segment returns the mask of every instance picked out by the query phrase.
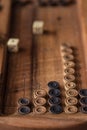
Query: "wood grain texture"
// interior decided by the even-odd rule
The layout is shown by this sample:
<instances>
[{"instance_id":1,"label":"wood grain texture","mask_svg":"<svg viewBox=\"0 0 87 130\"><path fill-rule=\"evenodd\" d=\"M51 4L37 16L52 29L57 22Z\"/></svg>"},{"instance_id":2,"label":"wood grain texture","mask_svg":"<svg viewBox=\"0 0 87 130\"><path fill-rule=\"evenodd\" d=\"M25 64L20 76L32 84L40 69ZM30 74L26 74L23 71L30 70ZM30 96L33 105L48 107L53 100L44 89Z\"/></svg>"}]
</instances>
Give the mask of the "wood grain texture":
<instances>
[{"instance_id":1,"label":"wood grain texture","mask_svg":"<svg viewBox=\"0 0 87 130\"><path fill-rule=\"evenodd\" d=\"M2 44L0 47L0 76L2 73L3 62L3 58L4 50Z\"/></svg>"},{"instance_id":2,"label":"wood grain texture","mask_svg":"<svg viewBox=\"0 0 87 130\"><path fill-rule=\"evenodd\" d=\"M8 0L5 2L5 0L1 0L3 1L0 1L0 3L2 6L2 10L0 10L0 114L3 108L2 105L3 107L3 100L4 92L6 81L6 73L7 61L6 63L7 59L7 47L6 43L8 38L9 32L10 19L11 7L11 2L12 1Z\"/></svg>"},{"instance_id":3,"label":"wood grain texture","mask_svg":"<svg viewBox=\"0 0 87 130\"><path fill-rule=\"evenodd\" d=\"M9 26L10 20L10 15L11 11L10 13L11 7L11 0L2 0L1 3L3 8L2 9L0 12L0 38L4 38L3 39L8 37Z\"/></svg>"},{"instance_id":4,"label":"wood grain texture","mask_svg":"<svg viewBox=\"0 0 87 130\"><path fill-rule=\"evenodd\" d=\"M0 46L0 114L2 110L2 107L1 107L3 103L3 97L4 93L2 92L4 92L4 88L6 80L5 81L6 77L5 73L6 71L6 60L7 56L6 55L7 51L7 47L5 46L6 45L1 43Z\"/></svg>"},{"instance_id":5,"label":"wood grain texture","mask_svg":"<svg viewBox=\"0 0 87 130\"><path fill-rule=\"evenodd\" d=\"M43 8L36 6L38 5L28 5L24 7L22 7L18 5L15 6L13 10L14 17L15 21L12 21L11 36L12 37L20 38L20 49L19 53L15 54L9 54L8 64L8 68L7 83L5 96L4 101L4 113L6 114L1 117L0 118L1 128L6 129L3 125L3 124L8 125L7 129L16 129L20 130L24 129L26 130L30 128L31 129L60 129L62 130L75 129L79 130L83 128L86 129L87 127L87 115L83 114L79 112L76 114L72 115L68 115L64 113L57 115L50 114L49 112L43 115L37 115L33 112L27 116L23 116L19 115L17 111L18 107L18 99L24 95L24 90L23 86L24 80L24 73L26 73L26 97L28 97L32 102L33 100L33 92L34 90L42 88L48 91L47 87L47 83L52 80L56 80L56 81L60 82L62 93L63 96L64 94L63 77L63 70L62 66L63 64L61 58L60 49L60 45L65 42L67 42L71 44L75 49L76 47L76 53L75 58L80 62L77 62L81 69L79 71L81 77L79 77L79 81L81 82L80 87L78 84L77 88L78 90L81 88L87 88L86 85L87 84L86 77L87 75L85 69L86 71L86 57L87 53L85 48L86 48L86 34L85 25L86 27L84 16L84 14L86 18L86 14L83 13L82 8L82 2L81 0L77 0L77 3L71 6L67 7L54 7L56 8L50 7ZM32 35L32 24L33 20L43 20L45 23L45 29L48 34L46 34L38 36Z\"/></svg>"}]
</instances>

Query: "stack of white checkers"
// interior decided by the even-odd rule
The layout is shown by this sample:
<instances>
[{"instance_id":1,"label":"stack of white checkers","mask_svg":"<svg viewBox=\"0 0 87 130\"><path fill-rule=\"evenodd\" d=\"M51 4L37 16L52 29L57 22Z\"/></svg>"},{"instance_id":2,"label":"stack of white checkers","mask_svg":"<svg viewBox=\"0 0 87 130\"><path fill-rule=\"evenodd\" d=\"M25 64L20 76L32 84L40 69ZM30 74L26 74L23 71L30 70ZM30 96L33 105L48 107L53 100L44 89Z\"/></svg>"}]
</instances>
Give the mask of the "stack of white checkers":
<instances>
[{"instance_id":1,"label":"stack of white checkers","mask_svg":"<svg viewBox=\"0 0 87 130\"><path fill-rule=\"evenodd\" d=\"M8 51L11 52L18 52L19 48L19 39L17 38L10 38L7 43Z\"/></svg>"},{"instance_id":2,"label":"stack of white checkers","mask_svg":"<svg viewBox=\"0 0 87 130\"><path fill-rule=\"evenodd\" d=\"M33 24L33 34L43 34L44 30L44 22L42 21L34 21Z\"/></svg>"}]
</instances>

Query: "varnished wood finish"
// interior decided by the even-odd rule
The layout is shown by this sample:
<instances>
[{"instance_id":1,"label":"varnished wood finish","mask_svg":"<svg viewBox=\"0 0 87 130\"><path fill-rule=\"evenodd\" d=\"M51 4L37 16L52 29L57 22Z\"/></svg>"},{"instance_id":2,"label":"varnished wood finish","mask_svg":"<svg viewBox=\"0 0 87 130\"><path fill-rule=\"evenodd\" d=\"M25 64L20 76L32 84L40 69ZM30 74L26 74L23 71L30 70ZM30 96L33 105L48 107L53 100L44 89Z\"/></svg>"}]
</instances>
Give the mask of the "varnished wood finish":
<instances>
[{"instance_id":1,"label":"varnished wood finish","mask_svg":"<svg viewBox=\"0 0 87 130\"><path fill-rule=\"evenodd\" d=\"M1 83L2 83L4 79L4 75L5 71L4 73L6 64L6 58L7 48L4 44L0 44L0 79Z\"/></svg>"},{"instance_id":2,"label":"varnished wood finish","mask_svg":"<svg viewBox=\"0 0 87 130\"><path fill-rule=\"evenodd\" d=\"M10 15L11 11L10 13L11 9L11 0L1 0L2 8L2 10L0 12L0 38L4 39L3 40L7 38L8 37L9 25L10 19Z\"/></svg>"},{"instance_id":3,"label":"varnished wood finish","mask_svg":"<svg viewBox=\"0 0 87 130\"><path fill-rule=\"evenodd\" d=\"M82 6L82 0L77 0L75 4L67 7L51 7L49 6L45 8L44 7L40 7L36 4L29 4L25 6L16 5L13 9L13 14L14 20L12 20L12 23L10 36L15 37L20 39L20 49L18 53L14 54L9 53L8 64L7 83L6 85L5 96L3 100L4 104L3 105L4 111L3 109L4 114L0 118L0 124L10 125L7 127L9 130L11 125L14 130L17 128L15 127L21 127L16 129L20 130L24 129L26 130L29 128L39 129L43 128L44 129L59 129L63 130L74 129L74 128L79 130L83 128L86 129L87 115L79 112L73 115L69 115L64 113L57 115L52 114L48 112L43 115L36 115L33 111L29 115L23 116L18 114L18 101L20 97L26 97L33 101L33 94L34 90L39 89L44 89L48 93L48 88L47 86L48 82L54 80L59 82L61 87L62 93L62 99L64 99L63 66L63 64L60 49L60 45L65 42L70 43L74 48L74 54L76 59L77 69L77 75L78 73L82 76L75 78L78 82L77 89L78 90L82 88L86 88L87 80L86 65L86 57L87 53L85 47L86 49L86 40L85 21L83 17ZM45 23L45 33L42 35L37 35L37 36L32 34L32 24L34 20L43 20ZM26 77L25 82L25 88L26 90L24 94L24 76ZM1 128L5 129L2 125ZM77 68L80 66L80 69Z\"/></svg>"},{"instance_id":4,"label":"varnished wood finish","mask_svg":"<svg viewBox=\"0 0 87 130\"><path fill-rule=\"evenodd\" d=\"M0 77L2 73L3 62L3 58L4 50L2 45L1 43L0 50Z\"/></svg>"},{"instance_id":5,"label":"varnished wood finish","mask_svg":"<svg viewBox=\"0 0 87 130\"><path fill-rule=\"evenodd\" d=\"M0 113L2 113L2 107L1 107L3 103L3 102L4 88L5 84L6 80L5 82L6 77L6 73L5 75L6 71L6 64L7 54L6 56L7 52L7 48L6 45L1 43L0 46Z\"/></svg>"},{"instance_id":6,"label":"varnished wood finish","mask_svg":"<svg viewBox=\"0 0 87 130\"><path fill-rule=\"evenodd\" d=\"M4 1L6 0L1 0L0 3L2 5L2 9L0 11L0 113L2 113L3 106L2 108L3 104L3 97L5 93L4 93L6 82L6 73L7 61L6 63L7 59L7 47L6 43L8 38L9 32L10 28L9 30L10 21L11 7L11 0Z\"/></svg>"}]
</instances>

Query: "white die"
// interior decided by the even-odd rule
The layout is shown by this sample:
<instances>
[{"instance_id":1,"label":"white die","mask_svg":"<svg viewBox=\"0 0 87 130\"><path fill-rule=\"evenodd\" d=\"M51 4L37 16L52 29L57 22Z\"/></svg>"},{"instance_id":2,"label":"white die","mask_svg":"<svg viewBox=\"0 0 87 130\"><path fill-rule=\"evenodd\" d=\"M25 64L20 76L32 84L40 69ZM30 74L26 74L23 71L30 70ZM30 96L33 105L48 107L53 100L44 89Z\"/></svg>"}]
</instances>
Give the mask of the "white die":
<instances>
[{"instance_id":1,"label":"white die","mask_svg":"<svg viewBox=\"0 0 87 130\"><path fill-rule=\"evenodd\" d=\"M15 38L10 38L7 43L8 51L11 52L18 52L19 48L19 39Z\"/></svg>"},{"instance_id":2,"label":"white die","mask_svg":"<svg viewBox=\"0 0 87 130\"><path fill-rule=\"evenodd\" d=\"M44 28L44 22L42 21L34 21L33 26L33 34L43 34Z\"/></svg>"}]
</instances>

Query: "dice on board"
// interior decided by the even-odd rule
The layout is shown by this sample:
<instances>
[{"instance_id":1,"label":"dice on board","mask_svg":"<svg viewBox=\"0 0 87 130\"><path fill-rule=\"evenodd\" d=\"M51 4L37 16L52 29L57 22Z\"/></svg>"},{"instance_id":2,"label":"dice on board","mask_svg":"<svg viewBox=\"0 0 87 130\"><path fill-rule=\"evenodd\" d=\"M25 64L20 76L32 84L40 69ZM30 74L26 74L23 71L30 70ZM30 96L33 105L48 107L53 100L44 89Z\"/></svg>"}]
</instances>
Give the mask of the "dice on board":
<instances>
[{"instance_id":1,"label":"dice on board","mask_svg":"<svg viewBox=\"0 0 87 130\"><path fill-rule=\"evenodd\" d=\"M18 52L19 48L19 39L17 38L10 38L7 43L8 51L11 52L16 52L14 53Z\"/></svg>"},{"instance_id":2,"label":"dice on board","mask_svg":"<svg viewBox=\"0 0 87 130\"><path fill-rule=\"evenodd\" d=\"M44 30L44 22L42 21L34 21L33 26L33 34L43 34Z\"/></svg>"}]
</instances>

